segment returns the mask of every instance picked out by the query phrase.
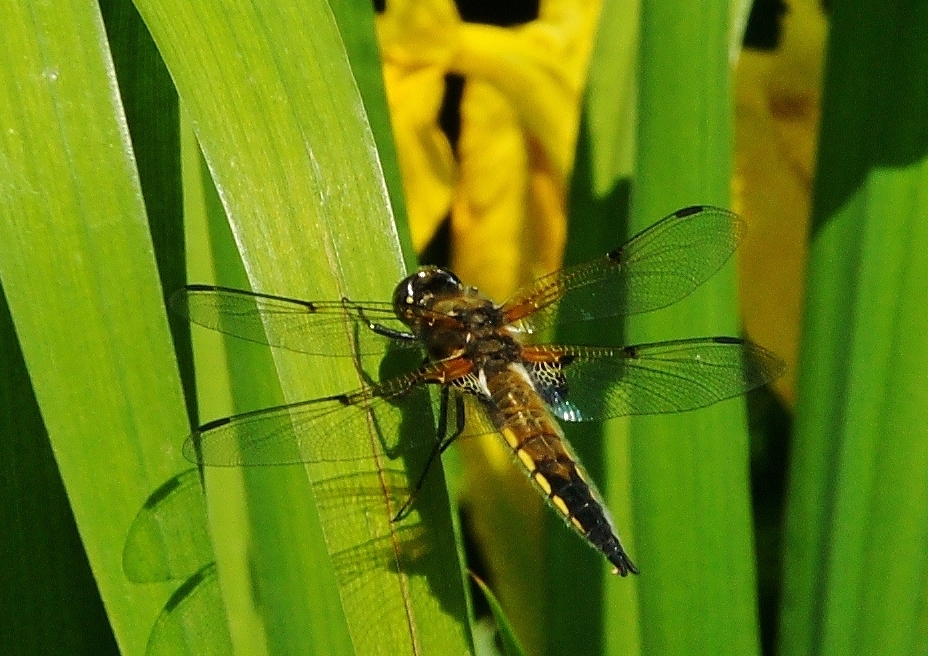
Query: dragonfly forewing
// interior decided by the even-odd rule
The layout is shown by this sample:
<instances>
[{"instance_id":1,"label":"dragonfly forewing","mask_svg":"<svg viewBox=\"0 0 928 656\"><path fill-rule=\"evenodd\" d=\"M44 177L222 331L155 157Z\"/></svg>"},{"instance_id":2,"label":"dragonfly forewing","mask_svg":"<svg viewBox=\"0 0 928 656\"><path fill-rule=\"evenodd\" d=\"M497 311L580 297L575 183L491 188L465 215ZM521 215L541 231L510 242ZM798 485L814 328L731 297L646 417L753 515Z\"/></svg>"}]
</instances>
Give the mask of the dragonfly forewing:
<instances>
[{"instance_id":1,"label":"dragonfly forewing","mask_svg":"<svg viewBox=\"0 0 928 656\"><path fill-rule=\"evenodd\" d=\"M170 301L171 309L195 324L251 342L270 345L301 353L345 357L382 354L390 347L420 348L417 341L395 337L405 333L405 327L398 320L390 304L381 302L357 303L349 300L313 302L216 286L190 285L174 293Z\"/></svg>"},{"instance_id":2,"label":"dragonfly forewing","mask_svg":"<svg viewBox=\"0 0 928 656\"><path fill-rule=\"evenodd\" d=\"M737 215L725 209L707 206L695 206L679 210L634 236L623 246L596 260L564 269L542 277L514 294L503 306L506 316L528 334L537 333L554 323L572 323L601 318L649 312L669 306L686 297L718 271L732 255L743 237L746 225Z\"/></svg>"}]
</instances>

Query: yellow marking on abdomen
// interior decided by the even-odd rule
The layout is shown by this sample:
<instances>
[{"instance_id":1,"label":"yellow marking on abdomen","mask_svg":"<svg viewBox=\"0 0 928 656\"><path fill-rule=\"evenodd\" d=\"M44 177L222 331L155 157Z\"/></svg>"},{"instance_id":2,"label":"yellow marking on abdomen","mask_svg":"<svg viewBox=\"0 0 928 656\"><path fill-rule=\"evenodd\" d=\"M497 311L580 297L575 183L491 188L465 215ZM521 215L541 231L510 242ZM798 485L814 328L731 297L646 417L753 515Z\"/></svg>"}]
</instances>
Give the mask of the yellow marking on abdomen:
<instances>
[{"instance_id":1,"label":"yellow marking on abdomen","mask_svg":"<svg viewBox=\"0 0 928 656\"><path fill-rule=\"evenodd\" d=\"M550 484L546 478L540 472L536 470L533 476L535 482L541 489L546 495L551 495L552 488Z\"/></svg>"},{"instance_id":2,"label":"yellow marking on abdomen","mask_svg":"<svg viewBox=\"0 0 928 656\"><path fill-rule=\"evenodd\" d=\"M529 454L525 450L521 449L517 449L516 454L522 463L530 474L534 474L537 469L535 462Z\"/></svg>"},{"instance_id":3,"label":"yellow marking on abdomen","mask_svg":"<svg viewBox=\"0 0 928 656\"><path fill-rule=\"evenodd\" d=\"M500 431L509 447L515 451L519 449L520 445L518 436L511 428L505 428Z\"/></svg>"},{"instance_id":4,"label":"yellow marking on abdomen","mask_svg":"<svg viewBox=\"0 0 928 656\"><path fill-rule=\"evenodd\" d=\"M567 517L572 517L571 513L564 500L560 496L556 495L550 495L551 502L561 513Z\"/></svg>"}]
</instances>

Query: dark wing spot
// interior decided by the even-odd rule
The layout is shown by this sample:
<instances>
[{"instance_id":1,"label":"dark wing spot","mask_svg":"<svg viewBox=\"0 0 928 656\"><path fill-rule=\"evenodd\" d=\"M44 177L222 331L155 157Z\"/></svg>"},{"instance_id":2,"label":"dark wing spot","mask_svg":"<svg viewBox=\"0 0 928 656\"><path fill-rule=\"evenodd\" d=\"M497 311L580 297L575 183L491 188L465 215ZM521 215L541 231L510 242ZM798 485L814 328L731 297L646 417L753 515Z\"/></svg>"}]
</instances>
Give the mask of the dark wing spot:
<instances>
[{"instance_id":1,"label":"dark wing spot","mask_svg":"<svg viewBox=\"0 0 928 656\"><path fill-rule=\"evenodd\" d=\"M680 209L673 213L672 217L673 216L680 218L684 218L691 215L696 214L706 209L706 206L702 205L694 205Z\"/></svg>"},{"instance_id":2,"label":"dark wing spot","mask_svg":"<svg viewBox=\"0 0 928 656\"><path fill-rule=\"evenodd\" d=\"M206 432L220 427L229 424L232 418L233 417L224 417L209 422L200 426L196 433L201 434Z\"/></svg>"},{"instance_id":3,"label":"dark wing spot","mask_svg":"<svg viewBox=\"0 0 928 656\"><path fill-rule=\"evenodd\" d=\"M170 479L153 492L145 502L144 507L145 509L149 509L153 508L167 497L180 486L179 477L175 476Z\"/></svg>"}]
</instances>

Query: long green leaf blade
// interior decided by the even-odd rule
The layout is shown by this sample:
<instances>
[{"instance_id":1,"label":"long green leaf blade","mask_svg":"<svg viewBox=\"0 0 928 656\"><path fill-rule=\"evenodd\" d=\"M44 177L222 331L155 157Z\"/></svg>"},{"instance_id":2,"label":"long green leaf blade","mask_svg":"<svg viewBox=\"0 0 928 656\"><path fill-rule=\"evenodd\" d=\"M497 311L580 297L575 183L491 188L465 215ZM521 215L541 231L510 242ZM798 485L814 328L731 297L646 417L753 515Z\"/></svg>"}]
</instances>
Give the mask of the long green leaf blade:
<instances>
[{"instance_id":1,"label":"long green leaf blade","mask_svg":"<svg viewBox=\"0 0 928 656\"><path fill-rule=\"evenodd\" d=\"M285 2L260 7L140 1L136 2L155 38L191 117L253 285L258 290L299 298L336 299L343 295L363 300L388 298L403 265L370 130L333 17L325 2ZM427 525L431 550L422 556L422 576L412 574L399 553L390 556L400 571L382 567L363 573L363 591L356 594L354 578L340 589L350 635L358 653L458 653L468 648L461 577L447 519L447 503L432 495L422 509L432 518ZM293 401L355 387L359 380L350 361L337 367L276 352L275 359L286 399ZM392 525L382 497L374 526L339 526L340 513L323 512L323 528L331 551L347 556L346 549L364 539L388 539L384 546L393 550L404 541ZM280 498L284 515L305 507L306 499ZM294 547L278 540L261 546L265 553ZM354 476L347 464L323 475ZM304 595L313 595L313 576L304 574ZM287 646L271 637L268 644L288 654ZM284 616L283 600L270 611ZM264 506L253 504L251 512L260 514ZM293 598L299 608L307 603ZM317 618L300 618L308 624Z\"/></svg>"},{"instance_id":2,"label":"long green leaf blade","mask_svg":"<svg viewBox=\"0 0 928 656\"><path fill-rule=\"evenodd\" d=\"M568 242L565 254L565 263L578 263L601 257L604 251L623 243L626 233L633 158L636 66L638 34L638 6L634 3L604 3L590 65L570 193ZM631 656L641 650L637 600L637 577L616 578L602 557L565 529L558 517L549 517L546 541L552 545L552 564L546 581L548 588L545 629L549 653L600 654L620 654ZM599 425L563 425L565 433L603 494L616 523L623 543L635 559L637 552L631 508L628 420L622 419ZM557 342L573 343L623 345L625 329L621 320L608 320L584 327L558 331Z\"/></svg>"},{"instance_id":3,"label":"long green leaf blade","mask_svg":"<svg viewBox=\"0 0 928 656\"><path fill-rule=\"evenodd\" d=\"M5 6L5 37L0 48L7 65L0 74L0 176L3 192L0 196L0 274L30 375L83 543L122 652L142 654L151 624L166 596L165 589L136 587L124 577L121 565L122 544L137 508L151 490L182 466L178 445L165 444L165 437L186 431L187 422L141 195L101 20L95 6L84 3L11 3Z\"/></svg>"},{"instance_id":4,"label":"long green leaf blade","mask_svg":"<svg viewBox=\"0 0 928 656\"><path fill-rule=\"evenodd\" d=\"M928 409L924 382L928 373L928 339L924 319L928 296L928 212L928 53L920 31L928 17L924 3L883 4L864 2L836 5L831 29L813 217L794 442L787 513L784 594L780 641L782 654L919 654L928 646L925 594L928 569L928 521L924 501L928 492L928 444L924 438Z\"/></svg>"},{"instance_id":5,"label":"long green leaf blade","mask_svg":"<svg viewBox=\"0 0 928 656\"><path fill-rule=\"evenodd\" d=\"M17 645L17 652L27 656L78 650L114 654L118 651L80 539L35 397L5 299L0 291L0 436L0 495L5 502L0 512L0 550L7 562L0 575L0 588L8 592L0 599L0 609L5 621L0 626L0 644ZM54 625L41 620L53 614L56 620ZM75 602L62 605L61 598L71 599Z\"/></svg>"},{"instance_id":6,"label":"long green leaf blade","mask_svg":"<svg viewBox=\"0 0 928 656\"><path fill-rule=\"evenodd\" d=\"M632 419L631 451L636 550L641 572L639 591L643 651L664 654L755 654L758 650L755 583L747 474L747 440L743 401L735 400L707 409L680 415ZM638 152L631 232L678 208L696 203L727 205L731 166L731 106L728 3L709 0L682 5L648 1L642 4ZM629 343L676 337L738 334L730 264L694 294L673 307L629 322Z\"/></svg>"}]
</instances>

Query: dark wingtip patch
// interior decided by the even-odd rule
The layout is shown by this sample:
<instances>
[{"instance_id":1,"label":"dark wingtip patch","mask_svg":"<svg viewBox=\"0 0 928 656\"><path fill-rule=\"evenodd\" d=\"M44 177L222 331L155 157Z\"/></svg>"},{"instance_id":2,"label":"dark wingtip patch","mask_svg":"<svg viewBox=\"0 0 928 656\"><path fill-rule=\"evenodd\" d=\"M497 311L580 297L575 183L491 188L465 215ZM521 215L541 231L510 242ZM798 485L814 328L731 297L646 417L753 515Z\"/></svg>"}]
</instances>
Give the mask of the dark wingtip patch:
<instances>
[{"instance_id":1,"label":"dark wingtip patch","mask_svg":"<svg viewBox=\"0 0 928 656\"><path fill-rule=\"evenodd\" d=\"M201 435L206 432L212 430L230 423L232 417L224 417L209 422L200 426L196 432L196 435Z\"/></svg>"},{"instance_id":2,"label":"dark wingtip patch","mask_svg":"<svg viewBox=\"0 0 928 656\"><path fill-rule=\"evenodd\" d=\"M215 568L215 563L209 563L191 576L172 594L166 603L164 609L164 613L170 613L191 596L202 582L214 574Z\"/></svg>"},{"instance_id":3,"label":"dark wingtip patch","mask_svg":"<svg viewBox=\"0 0 928 656\"><path fill-rule=\"evenodd\" d=\"M705 210L708 207L704 205L692 205L678 210L671 215L682 219L683 218L696 214Z\"/></svg>"},{"instance_id":4,"label":"dark wingtip patch","mask_svg":"<svg viewBox=\"0 0 928 656\"><path fill-rule=\"evenodd\" d=\"M143 504L143 508L150 509L156 506L173 492L181 486L180 478L186 476L189 470L171 478L154 491Z\"/></svg>"}]
</instances>

